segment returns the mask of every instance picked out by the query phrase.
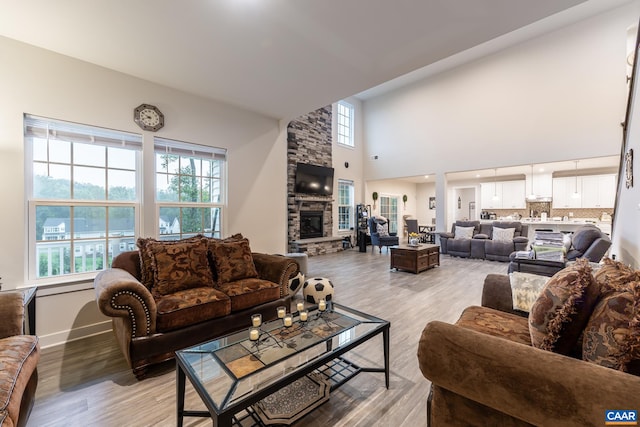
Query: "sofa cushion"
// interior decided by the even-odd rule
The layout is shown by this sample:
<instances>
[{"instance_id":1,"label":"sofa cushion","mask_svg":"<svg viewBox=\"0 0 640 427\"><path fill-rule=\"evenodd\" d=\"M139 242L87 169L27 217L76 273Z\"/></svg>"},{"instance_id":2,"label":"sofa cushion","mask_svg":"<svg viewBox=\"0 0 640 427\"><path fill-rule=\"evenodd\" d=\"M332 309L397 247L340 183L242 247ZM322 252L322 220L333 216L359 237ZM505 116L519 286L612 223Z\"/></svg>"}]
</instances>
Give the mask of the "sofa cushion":
<instances>
[{"instance_id":1,"label":"sofa cushion","mask_svg":"<svg viewBox=\"0 0 640 427\"><path fill-rule=\"evenodd\" d=\"M140 269L140 280L142 284L150 290L153 288L155 277L152 262L151 255L148 251L148 245L152 243L161 243L165 245L180 244L188 242L197 242L203 238L199 235L184 239L171 241L162 241L151 238L138 238L136 242L139 251Z\"/></svg>"},{"instance_id":2,"label":"sofa cushion","mask_svg":"<svg viewBox=\"0 0 640 427\"><path fill-rule=\"evenodd\" d=\"M591 273L592 269L586 259L580 259L579 261L555 274L547 283L543 289L540 296L532 306L529 316L529 327L533 346L543 349L566 355L571 353L588 321L594 306L599 296L599 289Z\"/></svg>"},{"instance_id":3,"label":"sofa cushion","mask_svg":"<svg viewBox=\"0 0 640 427\"><path fill-rule=\"evenodd\" d=\"M10 419L15 423L19 418L22 396L32 375L36 369L40 356L38 341L38 337L30 335L17 335L0 339L0 411L6 411Z\"/></svg>"},{"instance_id":4,"label":"sofa cushion","mask_svg":"<svg viewBox=\"0 0 640 427\"><path fill-rule=\"evenodd\" d=\"M584 331L583 350L583 359L603 366L631 373L635 375L640 375L640 282L627 282L619 290L610 292L599 301L594 310Z\"/></svg>"},{"instance_id":5,"label":"sofa cushion","mask_svg":"<svg viewBox=\"0 0 640 427\"><path fill-rule=\"evenodd\" d=\"M231 311L235 312L267 302L277 300L280 296L280 289L279 285L273 282L256 278L249 278L231 282L219 283L217 287L231 299Z\"/></svg>"},{"instance_id":6,"label":"sofa cushion","mask_svg":"<svg viewBox=\"0 0 640 427\"><path fill-rule=\"evenodd\" d=\"M514 234L515 232L515 228L505 228L493 227L493 233L492 240L495 242L500 242L513 243Z\"/></svg>"},{"instance_id":7,"label":"sofa cushion","mask_svg":"<svg viewBox=\"0 0 640 427\"><path fill-rule=\"evenodd\" d=\"M238 280L259 277L252 257L248 239L241 239L243 240L228 242L214 242L210 244L210 249L212 253L215 264L217 275L217 286L225 283L234 282Z\"/></svg>"},{"instance_id":8,"label":"sofa cushion","mask_svg":"<svg viewBox=\"0 0 640 427\"><path fill-rule=\"evenodd\" d=\"M605 293L609 291L618 290L622 289L627 283L634 281L640 281L640 271L635 270L617 261L611 259L607 257L603 261L603 266L595 272L594 277L600 288L601 292Z\"/></svg>"},{"instance_id":9,"label":"sofa cushion","mask_svg":"<svg viewBox=\"0 0 640 427\"><path fill-rule=\"evenodd\" d=\"M485 307L471 306L465 309L456 323L456 325L479 332L490 335L507 339L511 341L531 346L531 340L526 318L512 314Z\"/></svg>"},{"instance_id":10,"label":"sofa cushion","mask_svg":"<svg viewBox=\"0 0 640 427\"><path fill-rule=\"evenodd\" d=\"M466 239L471 239L473 236L473 232L474 234L475 227L469 227L455 226L454 238L455 240Z\"/></svg>"},{"instance_id":11,"label":"sofa cushion","mask_svg":"<svg viewBox=\"0 0 640 427\"><path fill-rule=\"evenodd\" d=\"M154 281L152 292L155 296L166 295L182 290L199 287L213 287L212 275L208 262L208 243L202 238L195 242L183 242L179 243L153 242L148 243L146 247L151 259Z\"/></svg>"},{"instance_id":12,"label":"sofa cushion","mask_svg":"<svg viewBox=\"0 0 640 427\"><path fill-rule=\"evenodd\" d=\"M180 291L159 297L156 301L158 315L157 313L156 327L159 332L165 332L177 329L211 319L224 316L231 312L231 302L228 296L219 290L211 287L200 287Z\"/></svg>"}]
</instances>

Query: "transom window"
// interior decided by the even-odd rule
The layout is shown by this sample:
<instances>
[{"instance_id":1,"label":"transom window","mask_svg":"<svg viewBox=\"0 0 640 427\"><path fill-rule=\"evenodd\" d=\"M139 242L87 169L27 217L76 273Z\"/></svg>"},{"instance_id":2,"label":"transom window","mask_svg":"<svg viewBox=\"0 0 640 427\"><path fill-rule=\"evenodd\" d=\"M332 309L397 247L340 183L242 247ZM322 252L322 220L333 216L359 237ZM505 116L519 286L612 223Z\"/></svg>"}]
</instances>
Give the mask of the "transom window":
<instances>
[{"instance_id":1,"label":"transom window","mask_svg":"<svg viewBox=\"0 0 640 427\"><path fill-rule=\"evenodd\" d=\"M29 256L29 278L35 279L96 271L109 266L113 257L121 251L135 248L134 242L139 206L140 169L142 140L140 135L32 116L25 114L25 148L28 174Z\"/></svg>"},{"instance_id":2,"label":"transom window","mask_svg":"<svg viewBox=\"0 0 640 427\"><path fill-rule=\"evenodd\" d=\"M353 181L343 180L338 180L338 227L339 231L347 231L351 229L353 225L354 188L354 184Z\"/></svg>"},{"instance_id":3,"label":"transom window","mask_svg":"<svg viewBox=\"0 0 640 427\"><path fill-rule=\"evenodd\" d=\"M339 101L337 104L337 124L336 135L338 144L354 147L354 107L351 105L343 101Z\"/></svg>"}]
</instances>

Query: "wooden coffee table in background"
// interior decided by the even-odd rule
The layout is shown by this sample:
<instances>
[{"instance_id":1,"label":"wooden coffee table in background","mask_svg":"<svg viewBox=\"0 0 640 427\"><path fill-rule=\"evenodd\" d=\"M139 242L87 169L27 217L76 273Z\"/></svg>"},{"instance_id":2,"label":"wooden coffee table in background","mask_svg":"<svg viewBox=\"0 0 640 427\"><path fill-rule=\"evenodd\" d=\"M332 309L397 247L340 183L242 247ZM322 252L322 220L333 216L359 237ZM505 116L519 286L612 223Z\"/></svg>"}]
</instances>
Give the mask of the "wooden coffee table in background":
<instances>
[{"instance_id":1,"label":"wooden coffee table in background","mask_svg":"<svg viewBox=\"0 0 640 427\"><path fill-rule=\"evenodd\" d=\"M390 268L406 270L417 274L420 272L439 265L439 246L434 244L420 244L419 246L400 245L400 246L391 248Z\"/></svg>"}]
</instances>

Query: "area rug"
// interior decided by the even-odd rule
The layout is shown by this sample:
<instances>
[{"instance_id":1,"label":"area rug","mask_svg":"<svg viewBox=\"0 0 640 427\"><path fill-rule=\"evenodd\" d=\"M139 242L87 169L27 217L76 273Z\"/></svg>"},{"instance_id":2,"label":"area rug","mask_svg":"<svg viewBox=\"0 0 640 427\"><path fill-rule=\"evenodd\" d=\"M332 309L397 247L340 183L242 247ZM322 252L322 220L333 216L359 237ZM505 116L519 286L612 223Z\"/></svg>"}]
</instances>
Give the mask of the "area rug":
<instances>
[{"instance_id":1,"label":"area rug","mask_svg":"<svg viewBox=\"0 0 640 427\"><path fill-rule=\"evenodd\" d=\"M312 373L297 380L291 384L262 400L252 407L265 425L290 425L329 399L330 383L321 375L317 373Z\"/></svg>"}]
</instances>

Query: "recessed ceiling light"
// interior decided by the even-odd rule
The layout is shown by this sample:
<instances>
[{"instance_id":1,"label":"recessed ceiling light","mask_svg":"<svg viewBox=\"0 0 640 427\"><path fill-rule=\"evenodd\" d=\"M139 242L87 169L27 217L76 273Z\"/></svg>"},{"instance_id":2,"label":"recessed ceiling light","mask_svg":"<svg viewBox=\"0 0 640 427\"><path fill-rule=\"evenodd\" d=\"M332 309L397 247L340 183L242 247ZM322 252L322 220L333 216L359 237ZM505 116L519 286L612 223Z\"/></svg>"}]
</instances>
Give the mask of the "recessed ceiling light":
<instances>
[{"instance_id":1,"label":"recessed ceiling light","mask_svg":"<svg viewBox=\"0 0 640 427\"><path fill-rule=\"evenodd\" d=\"M544 172L545 170L542 166L539 170L539 172Z\"/></svg>"},{"instance_id":2,"label":"recessed ceiling light","mask_svg":"<svg viewBox=\"0 0 640 427\"><path fill-rule=\"evenodd\" d=\"M429 178L429 175L425 175L424 178L427 179Z\"/></svg>"},{"instance_id":3,"label":"recessed ceiling light","mask_svg":"<svg viewBox=\"0 0 640 427\"><path fill-rule=\"evenodd\" d=\"M480 174L476 174L476 178L478 178L482 176Z\"/></svg>"}]
</instances>

